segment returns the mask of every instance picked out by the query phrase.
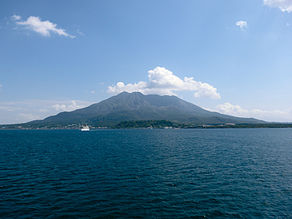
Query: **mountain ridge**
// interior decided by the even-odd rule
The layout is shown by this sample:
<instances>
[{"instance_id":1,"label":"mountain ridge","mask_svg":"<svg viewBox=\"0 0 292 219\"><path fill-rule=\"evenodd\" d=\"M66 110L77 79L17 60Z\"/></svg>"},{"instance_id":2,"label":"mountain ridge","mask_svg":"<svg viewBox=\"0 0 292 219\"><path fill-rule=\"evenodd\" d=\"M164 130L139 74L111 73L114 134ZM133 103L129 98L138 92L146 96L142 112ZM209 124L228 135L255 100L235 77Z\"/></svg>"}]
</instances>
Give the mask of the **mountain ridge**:
<instances>
[{"instance_id":1,"label":"mountain ridge","mask_svg":"<svg viewBox=\"0 0 292 219\"><path fill-rule=\"evenodd\" d=\"M236 117L215 112L208 111L196 105L183 100L175 96L161 96L153 94L147 95L137 92L130 93L126 92L121 93L104 100L98 103L93 104L87 107L69 112L61 112L56 115L48 117L42 120L36 120L23 124L26 125L53 126L54 124L57 126L65 126L73 124L88 124L94 126L113 126L123 121L148 120L165 120L180 123L197 125L212 124L217 124L232 123L236 124L253 123L253 124L265 122L263 121L252 118L246 118Z\"/></svg>"}]
</instances>

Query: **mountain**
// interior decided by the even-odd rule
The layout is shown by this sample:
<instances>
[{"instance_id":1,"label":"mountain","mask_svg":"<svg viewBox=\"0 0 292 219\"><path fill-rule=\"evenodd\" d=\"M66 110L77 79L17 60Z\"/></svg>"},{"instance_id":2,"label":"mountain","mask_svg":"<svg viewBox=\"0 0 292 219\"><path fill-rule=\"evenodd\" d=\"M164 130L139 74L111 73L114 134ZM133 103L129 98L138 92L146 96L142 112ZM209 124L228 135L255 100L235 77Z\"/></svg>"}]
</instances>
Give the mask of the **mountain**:
<instances>
[{"instance_id":1,"label":"mountain","mask_svg":"<svg viewBox=\"0 0 292 219\"><path fill-rule=\"evenodd\" d=\"M205 110L195 105L185 101L175 96L143 95L142 93L136 92L130 93L124 92L100 102L81 109L70 112L62 112L54 116L50 116L43 120L38 120L23 124L27 126L46 126L50 127L55 126L67 126L73 124L86 124L94 126L113 126L123 121L160 120L165 120L180 123L197 125L210 124L221 124L228 123L243 124L250 123L248 124L263 123L263 121L251 118L243 118L231 116Z\"/></svg>"}]
</instances>

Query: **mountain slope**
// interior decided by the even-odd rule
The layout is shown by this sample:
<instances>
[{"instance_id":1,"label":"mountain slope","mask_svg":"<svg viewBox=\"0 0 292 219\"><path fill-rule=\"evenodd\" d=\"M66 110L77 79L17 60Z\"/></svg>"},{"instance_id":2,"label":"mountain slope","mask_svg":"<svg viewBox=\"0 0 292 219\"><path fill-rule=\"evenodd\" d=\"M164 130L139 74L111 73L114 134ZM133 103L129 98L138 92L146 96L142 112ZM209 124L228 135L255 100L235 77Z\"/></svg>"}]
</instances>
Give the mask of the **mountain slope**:
<instances>
[{"instance_id":1,"label":"mountain slope","mask_svg":"<svg viewBox=\"0 0 292 219\"><path fill-rule=\"evenodd\" d=\"M199 125L206 124L213 124L234 123L238 124L247 123L264 123L262 121L251 118L243 118L235 117L208 111L201 108L195 105L185 101L175 96L144 95L138 92L130 93L124 92L100 102L81 109L70 112L63 112L53 116L51 116L43 120L33 121L26 124L53 125L60 125L81 124L85 123L96 126L109 126L117 124L122 121L137 120L166 120L175 122Z\"/></svg>"}]
</instances>

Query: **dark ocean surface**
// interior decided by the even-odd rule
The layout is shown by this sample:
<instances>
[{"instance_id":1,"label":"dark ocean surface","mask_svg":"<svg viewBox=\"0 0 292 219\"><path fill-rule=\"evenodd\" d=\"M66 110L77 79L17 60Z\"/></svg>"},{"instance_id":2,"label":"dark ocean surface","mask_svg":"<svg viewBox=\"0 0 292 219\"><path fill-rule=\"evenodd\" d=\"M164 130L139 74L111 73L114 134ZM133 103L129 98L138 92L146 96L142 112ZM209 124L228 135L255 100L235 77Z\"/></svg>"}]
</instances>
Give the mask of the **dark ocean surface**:
<instances>
[{"instance_id":1,"label":"dark ocean surface","mask_svg":"<svg viewBox=\"0 0 292 219\"><path fill-rule=\"evenodd\" d=\"M253 217L270 218L292 218L292 129L195 129L185 130L136 129L132 130L101 130L86 132L75 130L0 130L0 218L56 218L61 217L76 218L115 217L134 218L183 218L196 216L200 217L249 218Z\"/></svg>"}]
</instances>

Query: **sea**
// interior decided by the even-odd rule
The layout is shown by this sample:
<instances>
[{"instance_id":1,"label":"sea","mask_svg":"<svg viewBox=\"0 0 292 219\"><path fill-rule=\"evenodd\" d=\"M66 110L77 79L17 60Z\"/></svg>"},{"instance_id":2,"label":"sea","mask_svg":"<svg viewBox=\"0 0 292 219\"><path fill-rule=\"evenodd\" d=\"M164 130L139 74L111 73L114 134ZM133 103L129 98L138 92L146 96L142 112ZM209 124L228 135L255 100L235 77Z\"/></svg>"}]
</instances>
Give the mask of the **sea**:
<instances>
[{"instance_id":1,"label":"sea","mask_svg":"<svg viewBox=\"0 0 292 219\"><path fill-rule=\"evenodd\" d=\"M136 129L96 130L85 132L78 130L0 130L0 218L292 218L292 129L247 129Z\"/></svg>"}]
</instances>

